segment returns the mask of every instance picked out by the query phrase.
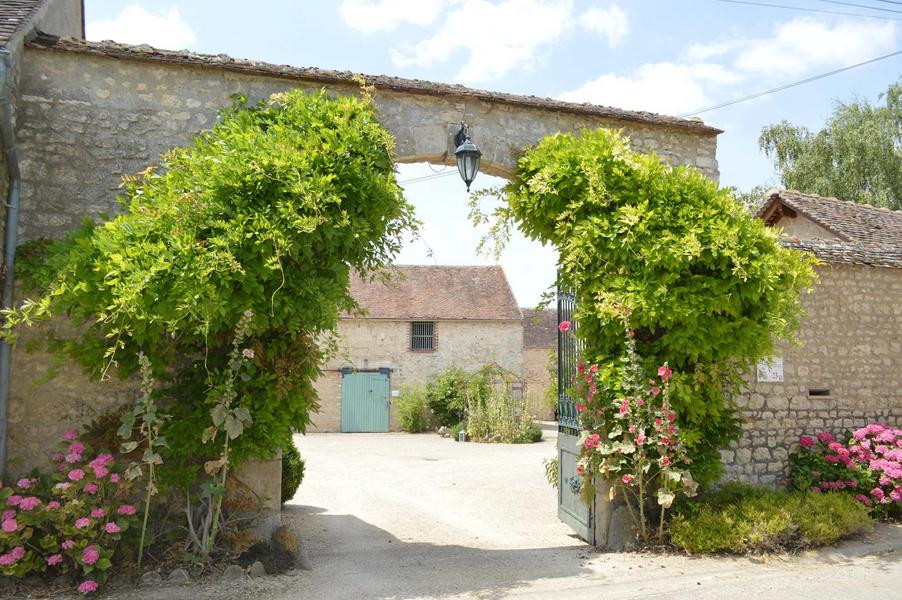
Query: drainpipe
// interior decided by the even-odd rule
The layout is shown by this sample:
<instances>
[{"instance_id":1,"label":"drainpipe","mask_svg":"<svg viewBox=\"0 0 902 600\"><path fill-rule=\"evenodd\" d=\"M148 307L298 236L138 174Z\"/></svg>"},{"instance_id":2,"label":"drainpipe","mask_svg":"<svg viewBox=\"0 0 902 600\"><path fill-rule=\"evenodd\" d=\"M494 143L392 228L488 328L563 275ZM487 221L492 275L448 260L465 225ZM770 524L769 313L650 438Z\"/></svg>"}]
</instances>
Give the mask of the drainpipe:
<instances>
[{"instance_id":1,"label":"drainpipe","mask_svg":"<svg viewBox=\"0 0 902 600\"><path fill-rule=\"evenodd\" d=\"M8 49L1 49L0 54L0 140L8 176L3 264L3 283L0 307L6 309L13 306L14 284L14 262L17 243L17 234L20 191L20 174L18 157L12 120L12 110L9 86L9 78L12 67L12 57ZM8 404L10 385L11 355L13 348L5 341L0 341L0 476L5 475L7 462Z\"/></svg>"}]
</instances>

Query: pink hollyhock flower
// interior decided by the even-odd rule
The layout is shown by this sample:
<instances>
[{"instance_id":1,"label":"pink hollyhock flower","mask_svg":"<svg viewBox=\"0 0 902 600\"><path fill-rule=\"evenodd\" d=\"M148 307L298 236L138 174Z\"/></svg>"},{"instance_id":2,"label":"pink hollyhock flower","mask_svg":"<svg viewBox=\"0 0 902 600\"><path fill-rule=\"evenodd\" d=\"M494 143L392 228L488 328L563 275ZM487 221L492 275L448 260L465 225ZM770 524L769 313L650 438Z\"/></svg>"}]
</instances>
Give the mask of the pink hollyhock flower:
<instances>
[{"instance_id":1,"label":"pink hollyhock flower","mask_svg":"<svg viewBox=\"0 0 902 600\"><path fill-rule=\"evenodd\" d=\"M54 500L47 503L46 508L50 510L55 510L60 508L61 506L60 502Z\"/></svg>"},{"instance_id":2,"label":"pink hollyhock flower","mask_svg":"<svg viewBox=\"0 0 902 600\"><path fill-rule=\"evenodd\" d=\"M253 313L251 309L246 309L243 314L245 318L251 318L253 315Z\"/></svg>"},{"instance_id":3,"label":"pink hollyhock flower","mask_svg":"<svg viewBox=\"0 0 902 600\"><path fill-rule=\"evenodd\" d=\"M98 484L91 482L84 485L83 490L87 493L92 495L96 495L99 489Z\"/></svg>"},{"instance_id":4,"label":"pink hollyhock flower","mask_svg":"<svg viewBox=\"0 0 902 600\"><path fill-rule=\"evenodd\" d=\"M9 510L5 510L2 514L2 517L0 517L0 520L7 520L13 518L15 518L17 512L13 509L7 509Z\"/></svg>"},{"instance_id":5,"label":"pink hollyhock flower","mask_svg":"<svg viewBox=\"0 0 902 600\"><path fill-rule=\"evenodd\" d=\"M69 480L74 481L79 481L83 479L85 475L84 471L80 469L74 469L69 472L67 476Z\"/></svg>"},{"instance_id":6,"label":"pink hollyhock flower","mask_svg":"<svg viewBox=\"0 0 902 600\"><path fill-rule=\"evenodd\" d=\"M70 445L68 449L68 453L73 454L80 454L84 452L85 448L84 444L80 442L75 442Z\"/></svg>"},{"instance_id":7,"label":"pink hollyhock flower","mask_svg":"<svg viewBox=\"0 0 902 600\"><path fill-rule=\"evenodd\" d=\"M96 508L91 511L91 517L94 518L101 518L105 516L105 510L101 508Z\"/></svg>"},{"instance_id":8,"label":"pink hollyhock flower","mask_svg":"<svg viewBox=\"0 0 902 600\"><path fill-rule=\"evenodd\" d=\"M578 412L582 412L586 410L586 406L582 404L576 404L575 407Z\"/></svg>"},{"instance_id":9,"label":"pink hollyhock flower","mask_svg":"<svg viewBox=\"0 0 902 600\"><path fill-rule=\"evenodd\" d=\"M645 436L640 434L636 439L636 443L639 445L643 445L646 439Z\"/></svg>"},{"instance_id":10,"label":"pink hollyhock flower","mask_svg":"<svg viewBox=\"0 0 902 600\"><path fill-rule=\"evenodd\" d=\"M817 437L821 442L826 443L834 442L835 440L831 434L827 432L818 432Z\"/></svg>"},{"instance_id":11,"label":"pink hollyhock flower","mask_svg":"<svg viewBox=\"0 0 902 600\"><path fill-rule=\"evenodd\" d=\"M571 327L571 323L568 321L563 321L559 324L558 328L560 332L565 332L569 331Z\"/></svg>"},{"instance_id":12,"label":"pink hollyhock flower","mask_svg":"<svg viewBox=\"0 0 902 600\"><path fill-rule=\"evenodd\" d=\"M242 356L247 359L253 359L255 355L253 349L247 348L243 350L242 351Z\"/></svg>"},{"instance_id":13,"label":"pink hollyhock flower","mask_svg":"<svg viewBox=\"0 0 902 600\"><path fill-rule=\"evenodd\" d=\"M669 426L667 429L667 433L672 434L670 435L675 434L675 427L673 426Z\"/></svg>"},{"instance_id":14,"label":"pink hollyhock flower","mask_svg":"<svg viewBox=\"0 0 902 600\"><path fill-rule=\"evenodd\" d=\"M815 445L815 440L810 436L804 435L799 438L800 445L806 448L811 448Z\"/></svg>"},{"instance_id":15,"label":"pink hollyhock flower","mask_svg":"<svg viewBox=\"0 0 902 600\"><path fill-rule=\"evenodd\" d=\"M637 430L636 426L634 425L630 425L628 428L628 432L631 434L635 434Z\"/></svg>"},{"instance_id":16,"label":"pink hollyhock flower","mask_svg":"<svg viewBox=\"0 0 902 600\"><path fill-rule=\"evenodd\" d=\"M10 554L4 554L0 556L0 566L10 566L16 562Z\"/></svg>"},{"instance_id":17,"label":"pink hollyhock flower","mask_svg":"<svg viewBox=\"0 0 902 600\"><path fill-rule=\"evenodd\" d=\"M577 373L582 375L585 371L585 365L583 362L579 362L577 366Z\"/></svg>"},{"instance_id":18,"label":"pink hollyhock flower","mask_svg":"<svg viewBox=\"0 0 902 600\"><path fill-rule=\"evenodd\" d=\"M672 376L672 371L667 365L663 365L657 370L657 375L665 382L669 380Z\"/></svg>"},{"instance_id":19,"label":"pink hollyhock flower","mask_svg":"<svg viewBox=\"0 0 902 600\"><path fill-rule=\"evenodd\" d=\"M660 418L655 418L654 423L656 426L660 427L663 423L662 419Z\"/></svg>"},{"instance_id":20,"label":"pink hollyhock flower","mask_svg":"<svg viewBox=\"0 0 902 600\"><path fill-rule=\"evenodd\" d=\"M17 486L22 489L27 489L31 487L32 485L32 481L27 478L22 478L17 482Z\"/></svg>"},{"instance_id":21,"label":"pink hollyhock flower","mask_svg":"<svg viewBox=\"0 0 902 600\"><path fill-rule=\"evenodd\" d=\"M86 594L95 592L98 588L97 582L93 580L86 580L79 585L78 589L80 593Z\"/></svg>"},{"instance_id":22,"label":"pink hollyhock flower","mask_svg":"<svg viewBox=\"0 0 902 600\"><path fill-rule=\"evenodd\" d=\"M674 423L676 418L675 413L671 412L667 414L667 418L670 423Z\"/></svg>"},{"instance_id":23,"label":"pink hollyhock flower","mask_svg":"<svg viewBox=\"0 0 902 600\"><path fill-rule=\"evenodd\" d=\"M11 533L17 531L18 525L16 519L12 518L3 520L2 525L2 530L7 533Z\"/></svg>"},{"instance_id":24,"label":"pink hollyhock flower","mask_svg":"<svg viewBox=\"0 0 902 600\"><path fill-rule=\"evenodd\" d=\"M581 465L576 466L576 470L577 474L581 475L583 473L584 469L585 468Z\"/></svg>"},{"instance_id":25,"label":"pink hollyhock flower","mask_svg":"<svg viewBox=\"0 0 902 600\"><path fill-rule=\"evenodd\" d=\"M589 394L592 395L596 393L597 389L594 383L589 386Z\"/></svg>"},{"instance_id":26,"label":"pink hollyhock flower","mask_svg":"<svg viewBox=\"0 0 902 600\"><path fill-rule=\"evenodd\" d=\"M592 434L585 440L584 444L585 448L593 448L599 445L600 438L599 434Z\"/></svg>"},{"instance_id":27,"label":"pink hollyhock flower","mask_svg":"<svg viewBox=\"0 0 902 600\"><path fill-rule=\"evenodd\" d=\"M596 364L592 364L589 369L591 373L597 373L598 369L598 365Z\"/></svg>"},{"instance_id":28,"label":"pink hollyhock flower","mask_svg":"<svg viewBox=\"0 0 902 600\"><path fill-rule=\"evenodd\" d=\"M11 550L10 555L17 561L23 559L26 552L23 546L17 546Z\"/></svg>"},{"instance_id":29,"label":"pink hollyhock flower","mask_svg":"<svg viewBox=\"0 0 902 600\"><path fill-rule=\"evenodd\" d=\"M115 534L120 532L121 530L117 523L113 522L107 522L104 526L104 531L109 534Z\"/></svg>"},{"instance_id":30,"label":"pink hollyhock flower","mask_svg":"<svg viewBox=\"0 0 902 600\"><path fill-rule=\"evenodd\" d=\"M100 553L96 549L94 546L88 546L84 551L82 556L82 560L85 564L94 565L100 557Z\"/></svg>"},{"instance_id":31,"label":"pink hollyhock flower","mask_svg":"<svg viewBox=\"0 0 902 600\"><path fill-rule=\"evenodd\" d=\"M66 540L61 544L61 548L65 550L69 550L75 547L75 542L72 540Z\"/></svg>"},{"instance_id":32,"label":"pink hollyhock flower","mask_svg":"<svg viewBox=\"0 0 902 600\"><path fill-rule=\"evenodd\" d=\"M60 462L64 460L64 454L60 452L56 452L51 455L51 459L55 462Z\"/></svg>"},{"instance_id":33,"label":"pink hollyhock flower","mask_svg":"<svg viewBox=\"0 0 902 600\"><path fill-rule=\"evenodd\" d=\"M41 500L39 498L31 496L33 497L27 497L22 499L19 505L19 508L24 511L30 511L32 510L41 504Z\"/></svg>"},{"instance_id":34,"label":"pink hollyhock flower","mask_svg":"<svg viewBox=\"0 0 902 600\"><path fill-rule=\"evenodd\" d=\"M7 500L7 505L12 506L18 506L21 501L22 497L18 495L11 495Z\"/></svg>"},{"instance_id":35,"label":"pink hollyhock flower","mask_svg":"<svg viewBox=\"0 0 902 600\"><path fill-rule=\"evenodd\" d=\"M661 390L660 387L656 386L653 386L650 391L650 393L654 396L658 395L659 394Z\"/></svg>"},{"instance_id":36,"label":"pink hollyhock flower","mask_svg":"<svg viewBox=\"0 0 902 600\"><path fill-rule=\"evenodd\" d=\"M642 398L638 398L640 399L637 399L637 405L640 407L644 405L645 403L645 402Z\"/></svg>"},{"instance_id":37,"label":"pink hollyhock flower","mask_svg":"<svg viewBox=\"0 0 902 600\"><path fill-rule=\"evenodd\" d=\"M74 524L76 528L80 529L87 528L91 523L90 519L86 517L83 517L76 520Z\"/></svg>"},{"instance_id":38,"label":"pink hollyhock flower","mask_svg":"<svg viewBox=\"0 0 902 600\"><path fill-rule=\"evenodd\" d=\"M120 475L117 473L112 473L109 478L110 482L114 483L118 483L120 479Z\"/></svg>"},{"instance_id":39,"label":"pink hollyhock flower","mask_svg":"<svg viewBox=\"0 0 902 600\"><path fill-rule=\"evenodd\" d=\"M661 459L660 464L665 467L670 465L671 463L670 459L666 456Z\"/></svg>"},{"instance_id":40,"label":"pink hollyhock flower","mask_svg":"<svg viewBox=\"0 0 902 600\"><path fill-rule=\"evenodd\" d=\"M629 330L627 333L628 337L630 338L634 338L636 334L635 335L635 331Z\"/></svg>"},{"instance_id":41,"label":"pink hollyhock flower","mask_svg":"<svg viewBox=\"0 0 902 600\"><path fill-rule=\"evenodd\" d=\"M619 414L624 415L629 412L629 405L628 400L624 399L621 404L619 408Z\"/></svg>"},{"instance_id":42,"label":"pink hollyhock flower","mask_svg":"<svg viewBox=\"0 0 902 600\"><path fill-rule=\"evenodd\" d=\"M130 516L136 514L136 510L134 506L127 504L123 504L117 510L118 514L122 515L126 515Z\"/></svg>"},{"instance_id":43,"label":"pink hollyhock flower","mask_svg":"<svg viewBox=\"0 0 902 600\"><path fill-rule=\"evenodd\" d=\"M47 564L50 566L54 566L62 562L63 558L60 554L55 554L47 557Z\"/></svg>"},{"instance_id":44,"label":"pink hollyhock flower","mask_svg":"<svg viewBox=\"0 0 902 600\"><path fill-rule=\"evenodd\" d=\"M634 479L632 475L626 474L624 474L621 478L621 480L624 484L629 485L633 482Z\"/></svg>"},{"instance_id":45,"label":"pink hollyhock flower","mask_svg":"<svg viewBox=\"0 0 902 600\"><path fill-rule=\"evenodd\" d=\"M68 430L70 431L66 431L63 435L63 439L66 441L74 441L77 439L77 435L75 431L73 430Z\"/></svg>"}]
</instances>

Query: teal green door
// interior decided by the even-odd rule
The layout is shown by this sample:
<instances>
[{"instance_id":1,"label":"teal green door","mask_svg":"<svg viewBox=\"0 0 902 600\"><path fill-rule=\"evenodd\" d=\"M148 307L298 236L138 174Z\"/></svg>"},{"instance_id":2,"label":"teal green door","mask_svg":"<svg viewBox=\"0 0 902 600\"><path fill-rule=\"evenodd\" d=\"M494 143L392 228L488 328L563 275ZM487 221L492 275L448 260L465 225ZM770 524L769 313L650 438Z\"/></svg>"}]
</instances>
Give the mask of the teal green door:
<instances>
[{"instance_id":1,"label":"teal green door","mask_svg":"<svg viewBox=\"0 0 902 600\"><path fill-rule=\"evenodd\" d=\"M341 432L389 432L389 373L376 372L354 373L343 373L342 381Z\"/></svg>"}]
</instances>

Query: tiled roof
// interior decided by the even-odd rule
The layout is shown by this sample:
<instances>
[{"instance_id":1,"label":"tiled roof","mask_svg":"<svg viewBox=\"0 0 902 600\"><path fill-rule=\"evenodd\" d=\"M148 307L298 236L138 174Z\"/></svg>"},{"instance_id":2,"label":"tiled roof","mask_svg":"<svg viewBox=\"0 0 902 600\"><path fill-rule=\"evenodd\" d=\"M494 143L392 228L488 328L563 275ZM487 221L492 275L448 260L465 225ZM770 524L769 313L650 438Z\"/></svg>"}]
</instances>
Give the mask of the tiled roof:
<instances>
[{"instance_id":1,"label":"tiled roof","mask_svg":"<svg viewBox=\"0 0 902 600\"><path fill-rule=\"evenodd\" d=\"M400 320L522 320L521 313L503 270L498 266L443 266L397 265L388 270L393 278L386 284L378 280L367 282L356 276L351 278L351 295L366 312L365 318Z\"/></svg>"},{"instance_id":2,"label":"tiled roof","mask_svg":"<svg viewBox=\"0 0 902 600\"><path fill-rule=\"evenodd\" d=\"M557 348L557 311L553 309L546 309L539 311L532 308L520 308L523 315L523 348Z\"/></svg>"},{"instance_id":3,"label":"tiled roof","mask_svg":"<svg viewBox=\"0 0 902 600\"><path fill-rule=\"evenodd\" d=\"M772 190L769 194L767 200L757 211L759 218L771 215L770 222L777 222L781 216L774 211L781 208L777 203L803 214L847 242L870 244L902 246L902 211L895 211L864 204L856 204L833 198L784 190Z\"/></svg>"},{"instance_id":4,"label":"tiled roof","mask_svg":"<svg viewBox=\"0 0 902 600\"><path fill-rule=\"evenodd\" d=\"M0 0L0 47L5 47L12 37L19 29L27 24L38 10L47 0Z\"/></svg>"},{"instance_id":5,"label":"tiled roof","mask_svg":"<svg viewBox=\"0 0 902 600\"><path fill-rule=\"evenodd\" d=\"M902 245L863 244L844 242L833 242L825 240L801 240L794 238L784 238L780 240L782 245L799 250L811 252L819 259L828 263L838 263L855 264L878 267L902 268Z\"/></svg>"},{"instance_id":6,"label":"tiled roof","mask_svg":"<svg viewBox=\"0 0 902 600\"><path fill-rule=\"evenodd\" d=\"M369 84L377 88L416 94L471 98L502 104L522 106L553 111L593 115L619 120L639 122L699 131L711 135L722 133L720 129L709 126L699 119L675 117L640 111L632 111L584 103L573 103L553 99L487 91L456 85L378 75L376 76L313 68L302 68L234 58L221 54L215 55L195 53L184 50L177 51L156 49L146 45L129 45L109 41L97 42L40 34L29 42L30 47L91 54L126 59L214 68L282 78L306 80L324 83L358 85L361 77Z\"/></svg>"}]
</instances>

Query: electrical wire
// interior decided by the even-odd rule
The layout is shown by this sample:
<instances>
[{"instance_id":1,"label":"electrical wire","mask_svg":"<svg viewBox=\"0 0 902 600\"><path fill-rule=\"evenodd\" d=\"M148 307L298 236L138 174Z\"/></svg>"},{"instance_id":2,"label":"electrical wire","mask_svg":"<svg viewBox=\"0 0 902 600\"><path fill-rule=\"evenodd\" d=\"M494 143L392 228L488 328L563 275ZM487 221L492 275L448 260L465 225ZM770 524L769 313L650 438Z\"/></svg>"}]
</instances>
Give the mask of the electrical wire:
<instances>
[{"instance_id":1,"label":"electrical wire","mask_svg":"<svg viewBox=\"0 0 902 600\"><path fill-rule=\"evenodd\" d=\"M873 15L868 15L857 13L819 9L804 7L784 5L761 2L755 2L748 0L716 0L720 2L733 4L785 9L818 13L839 15L875 19L897 21L902 21L902 18Z\"/></svg>"},{"instance_id":2,"label":"electrical wire","mask_svg":"<svg viewBox=\"0 0 902 600\"><path fill-rule=\"evenodd\" d=\"M422 176L413 178L407 180L399 181L397 184L402 185L410 183L416 183L438 179L455 175L458 171L449 171L435 174Z\"/></svg>"},{"instance_id":3,"label":"electrical wire","mask_svg":"<svg viewBox=\"0 0 902 600\"><path fill-rule=\"evenodd\" d=\"M837 5L845 6L868 9L869 10L902 14L902 10L885 8L842 1L840 0L819 0L820 2Z\"/></svg>"},{"instance_id":4,"label":"electrical wire","mask_svg":"<svg viewBox=\"0 0 902 600\"><path fill-rule=\"evenodd\" d=\"M902 55L902 49L892 53L817 75L804 79L752 94L739 98L680 115L683 117L689 117L730 106L792 88L873 63L897 56Z\"/></svg>"}]
</instances>

